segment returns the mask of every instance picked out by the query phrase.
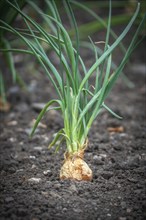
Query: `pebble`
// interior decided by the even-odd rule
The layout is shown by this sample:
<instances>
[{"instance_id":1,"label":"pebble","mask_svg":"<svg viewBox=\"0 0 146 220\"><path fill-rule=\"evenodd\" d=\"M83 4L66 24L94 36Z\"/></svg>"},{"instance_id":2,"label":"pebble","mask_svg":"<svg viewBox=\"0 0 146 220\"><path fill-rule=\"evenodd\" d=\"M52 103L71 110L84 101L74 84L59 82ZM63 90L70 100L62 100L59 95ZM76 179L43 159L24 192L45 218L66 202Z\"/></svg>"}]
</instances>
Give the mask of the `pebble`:
<instances>
[{"instance_id":1,"label":"pebble","mask_svg":"<svg viewBox=\"0 0 146 220\"><path fill-rule=\"evenodd\" d=\"M31 169L36 169L38 167L34 164L33 163Z\"/></svg>"},{"instance_id":2,"label":"pebble","mask_svg":"<svg viewBox=\"0 0 146 220\"><path fill-rule=\"evenodd\" d=\"M123 149L123 147L119 145L115 145L114 147L113 145L114 150L118 151L122 151Z\"/></svg>"},{"instance_id":3,"label":"pebble","mask_svg":"<svg viewBox=\"0 0 146 220\"><path fill-rule=\"evenodd\" d=\"M95 164L98 165L103 165L104 164L102 160L101 156L94 155L93 158Z\"/></svg>"},{"instance_id":4,"label":"pebble","mask_svg":"<svg viewBox=\"0 0 146 220\"><path fill-rule=\"evenodd\" d=\"M75 185L73 183L69 188L70 191L74 192L78 192L78 191Z\"/></svg>"},{"instance_id":5,"label":"pebble","mask_svg":"<svg viewBox=\"0 0 146 220\"><path fill-rule=\"evenodd\" d=\"M44 124L41 122L39 122L37 126L38 127L43 128L47 128L46 124ZM30 127L33 127L36 121L34 118L30 123Z\"/></svg>"},{"instance_id":6,"label":"pebble","mask_svg":"<svg viewBox=\"0 0 146 220\"><path fill-rule=\"evenodd\" d=\"M39 111L40 111L44 108L45 104L46 103L33 103L32 106L33 109L38 112Z\"/></svg>"},{"instance_id":7,"label":"pebble","mask_svg":"<svg viewBox=\"0 0 146 220\"><path fill-rule=\"evenodd\" d=\"M134 193L138 194L142 194L142 190L140 189L136 189L138 190L134 190Z\"/></svg>"},{"instance_id":8,"label":"pebble","mask_svg":"<svg viewBox=\"0 0 146 220\"><path fill-rule=\"evenodd\" d=\"M28 179L28 181L33 183L37 183L41 182L41 178L34 178L36 177Z\"/></svg>"},{"instance_id":9,"label":"pebble","mask_svg":"<svg viewBox=\"0 0 146 220\"><path fill-rule=\"evenodd\" d=\"M109 213L106 215L109 217L111 217L111 214Z\"/></svg>"},{"instance_id":10,"label":"pebble","mask_svg":"<svg viewBox=\"0 0 146 220\"><path fill-rule=\"evenodd\" d=\"M119 133L119 136L123 138L124 137L125 137L129 136L125 133Z\"/></svg>"},{"instance_id":11,"label":"pebble","mask_svg":"<svg viewBox=\"0 0 146 220\"><path fill-rule=\"evenodd\" d=\"M121 204L122 209L125 209L127 205L126 202L122 201Z\"/></svg>"},{"instance_id":12,"label":"pebble","mask_svg":"<svg viewBox=\"0 0 146 220\"><path fill-rule=\"evenodd\" d=\"M117 220L126 220L128 218L124 217L119 217L119 219Z\"/></svg>"},{"instance_id":13,"label":"pebble","mask_svg":"<svg viewBox=\"0 0 146 220\"><path fill-rule=\"evenodd\" d=\"M41 194L46 197L48 197L48 192L42 191Z\"/></svg>"},{"instance_id":14,"label":"pebble","mask_svg":"<svg viewBox=\"0 0 146 220\"><path fill-rule=\"evenodd\" d=\"M140 75L141 74L145 75L146 71L146 65L144 64L137 64L139 63L132 65L131 69L132 71L133 72L137 74L137 71Z\"/></svg>"},{"instance_id":15,"label":"pebble","mask_svg":"<svg viewBox=\"0 0 146 220\"><path fill-rule=\"evenodd\" d=\"M29 158L32 159L36 159L36 157L32 155L30 155Z\"/></svg>"},{"instance_id":16,"label":"pebble","mask_svg":"<svg viewBox=\"0 0 146 220\"><path fill-rule=\"evenodd\" d=\"M37 85L37 81L35 80L31 80L31 81L27 88L29 91L29 92L33 92L34 93L35 88L36 90Z\"/></svg>"},{"instance_id":17,"label":"pebble","mask_svg":"<svg viewBox=\"0 0 146 220\"><path fill-rule=\"evenodd\" d=\"M9 137L9 141L13 143L16 142L16 138L11 137L10 139Z\"/></svg>"},{"instance_id":18,"label":"pebble","mask_svg":"<svg viewBox=\"0 0 146 220\"><path fill-rule=\"evenodd\" d=\"M100 154L100 157L103 159L107 158L107 154Z\"/></svg>"},{"instance_id":19,"label":"pebble","mask_svg":"<svg viewBox=\"0 0 146 220\"><path fill-rule=\"evenodd\" d=\"M27 128L23 130L25 131L24 132L28 135L30 135L32 130L32 128ZM36 128L35 132L39 132L37 131L40 129Z\"/></svg>"},{"instance_id":20,"label":"pebble","mask_svg":"<svg viewBox=\"0 0 146 220\"><path fill-rule=\"evenodd\" d=\"M19 169L15 172L23 172L25 170L23 169Z\"/></svg>"},{"instance_id":21,"label":"pebble","mask_svg":"<svg viewBox=\"0 0 146 220\"><path fill-rule=\"evenodd\" d=\"M136 183L139 181L136 179L130 178L127 179L129 182Z\"/></svg>"},{"instance_id":22,"label":"pebble","mask_svg":"<svg viewBox=\"0 0 146 220\"><path fill-rule=\"evenodd\" d=\"M1 173L1 175L6 175L6 171L4 170L2 170Z\"/></svg>"},{"instance_id":23,"label":"pebble","mask_svg":"<svg viewBox=\"0 0 146 220\"><path fill-rule=\"evenodd\" d=\"M19 94L20 90L21 89L17 86L14 86L10 87L8 91L10 96L11 95Z\"/></svg>"},{"instance_id":24,"label":"pebble","mask_svg":"<svg viewBox=\"0 0 146 220\"><path fill-rule=\"evenodd\" d=\"M17 106L16 108L19 112L24 113L26 112L29 111L29 107L26 103L22 103L18 105Z\"/></svg>"},{"instance_id":25,"label":"pebble","mask_svg":"<svg viewBox=\"0 0 146 220\"><path fill-rule=\"evenodd\" d=\"M46 146L46 142L48 144L49 139L50 138L45 135L41 135L41 137L43 140L42 139L44 145L45 144Z\"/></svg>"},{"instance_id":26,"label":"pebble","mask_svg":"<svg viewBox=\"0 0 146 220\"><path fill-rule=\"evenodd\" d=\"M38 147L34 147L34 150L38 151L42 151L44 149L42 147L36 146Z\"/></svg>"},{"instance_id":27,"label":"pebble","mask_svg":"<svg viewBox=\"0 0 146 220\"><path fill-rule=\"evenodd\" d=\"M129 208L127 208L126 211L128 213L130 213L132 210Z\"/></svg>"},{"instance_id":28,"label":"pebble","mask_svg":"<svg viewBox=\"0 0 146 220\"><path fill-rule=\"evenodd\" d=\"M51 176L52 174L51 170L46 170L42 172L44 173L43 174L46 176Z\"/></svg>"},{"instance_id":29,"label":"pebble","mask_svg":"<svg viewBox=\"0 0 146 220\"><path fill-rule=\"evenodd\" d=\"M40 214L41 212L40 208L39 207L35 207L34 209L33 207L33 211L36 213L34 214Z\"/></svg>"},{"instance_id":30,"label":"pebble","mask_svg":"<svg viewBox=\"0 0 146 220\"><path fill-rule=\"evenodd\" d=\"M103 172L101 175L103 178L108 180L109 179L113 176L113 172Z\"/></svg>"},{"instance_id":31,"label":"pebble","mask_svg":"<svg viewBox=\"0 0 146 220\"><path fill-rule=\"evenodd\" d=\"M135 155L134 157L129 157L127 163L130 167L137 166L139 165L139 160L140 162L139 155Z\"/></svg>"},{"instance_id":32,"label":"pebble","mask_svg":"<svg viewBox=\"0 0 146 220\"><path fill-rule=\"evenodd\" d=\"M14 120L9 122L6 124L9 126L15 126L19 123L18 122Z\"/></svg>"},{"instance_id":33,"label":"pebble","mask_svg":"<svg viewBox=\"0 0 146 220\"><path fill-rule=\"evenodd\" d=\"M56 183L55 185L54 183L54 187L55 189L59 189L61 186L61 184L60 183Z\"/></svg>"},{"instance_id":34,"label":"pebble","mask_svg":"<svg viewBox=\"0 0 146 220\"><path fill-rule=\"evenodd\" d=\"M10 167L8 170L8 172L12 174L16 172L16 169L14 167Z\"/></svg>"},{"instance_id":35,"label":"pebble","mask_svg":"<svg viewBox=\"0 0 146 220\"><path fill-rule=\"evenodd\" d=\"M75 213L79 213L83 211L82 210L78 208L74 208L73 210Z\"/></svg>"},{"instance_id":36,"label":"pebble","mask_svg":"<svg viewBox=\"0 0 146 220\"><path fill-rule=\"evenodd\" d=\"M5 200L6 203L13 202L14 200L14 198L12 197L6 197Z\"/></svg>"},{"instance_id":37,"label":"pebble","mask_svg":"<svg viewBox=\"0 0 146 220\"><path fill-rule=\"evenodd\" d=\"M62 198L59 194L53 191L50 191L50 195L55 198Z\"/></svg>"}]
</instances>

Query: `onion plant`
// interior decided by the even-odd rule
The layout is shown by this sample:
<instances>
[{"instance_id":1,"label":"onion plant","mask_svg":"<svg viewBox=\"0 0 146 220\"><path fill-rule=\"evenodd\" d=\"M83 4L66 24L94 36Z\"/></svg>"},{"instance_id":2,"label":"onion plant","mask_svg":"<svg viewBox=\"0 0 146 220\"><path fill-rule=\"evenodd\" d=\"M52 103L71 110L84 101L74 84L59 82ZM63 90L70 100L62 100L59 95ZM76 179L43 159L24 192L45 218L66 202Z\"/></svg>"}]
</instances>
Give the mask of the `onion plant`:
<instances>
[{"instance_id":1,"label":"onion plant","mask_svg":"<svg viewBox=\"0 0 146 220\"><path fill-rule=\"evenodd\" d=\"M13 21L16 19L18 12L11 7L5 0L1 0L0 3L0 19L4 20L7 24L12 25ZM18 75L15 69L12 53L11 52L7 53L3 52L5 53L3 54L5 59L6 65L8 65L12 75L12 79L13 83L18 82L21 84L23 84L23 83L22 79ZM5 31L5 29L1 28L0 31L0 49L2 48L7 51L7 50L11 50L11 46L9 41L4 37ZM6 102L6 98L4 84L4 80L1 71L0 74L0 85L1 85L0 89L0 93L1 101L3 104L3 106ZM22 0L18 2L19 6L21 9L23 8L25 4L25 0Z\"/></svg>"},{"instance_id":2,"label":"onion plant","mask_svg":"<svg viewBox=\"0 0 146 220\"><path fill-rule=\"evenodd\" d=\"M59 98L50 100L41 111L35 123L31 133L31 137L33 135L38 124L46 112L53 109L61 112L64 123L64 127L58 131L53 140L50 144L48 148L55 147L57 152L62 143L66 142L63 167L61 167L60 174L60 179L92 180L92 171L83 159L84 153L88 145L88 134L93 122L100 113L103 108L105 109L118 118L121 118L108 107L105 103L105 101L128 60L129 56L138 45L142 39L138 39L138 34L141 30L146 17L143 18L131 41L130 45L127 49L123 58L117 69L112 72L111 66L112 62L112 55L114 50L122 41L129 31L139 13L140 5L138 2L135 12L128 24L123 31L111 45L109 43L112 13L112 5L110 0L109 3L109 10L107 32L104 41L104 49L103 53L99 55L95 41L94 43L90 37L89 40L94 50L95 60L89 69L86 68L86 64L80 54L80 46L77 23L72 9L72 5L76 1L66 0L62 1L68 17L75 30L76 42L75 47L62 21L55 0L44 0L50 9L50 14L42 14L42 16L49 26L53 24L53 30L50 34L29 16L19 8L17 1L12 2L8 0L6 0L10 6L18 12L22 17L27 28L27 31L18 29L11 26L2 20L0 20L0 28L10 32L21 39L27 45L28 49L20 49L15 48L10 50L4 50L7 52L11 51L24 53L34 55L40 64L44 69L49 79L52 83ZM42 47L44 41L53 50L60 61L60 67L58 70ZM91 86L91 78L94 74L95 82ZM31 0L26 2L31 4Z\"/></svg>"}]
</instances>

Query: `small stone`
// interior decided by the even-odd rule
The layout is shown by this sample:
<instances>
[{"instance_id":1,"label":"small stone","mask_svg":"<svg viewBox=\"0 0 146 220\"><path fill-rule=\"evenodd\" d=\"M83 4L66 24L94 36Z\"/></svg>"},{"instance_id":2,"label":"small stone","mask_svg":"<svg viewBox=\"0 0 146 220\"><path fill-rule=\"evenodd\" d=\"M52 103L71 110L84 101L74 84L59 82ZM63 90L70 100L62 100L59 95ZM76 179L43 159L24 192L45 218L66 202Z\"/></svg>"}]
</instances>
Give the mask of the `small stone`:
<instances>
[{"instance_id":1,"label":"small stone","mask_svg":"<svg viewBox=\"0 0 146 220\"><path fill-rule=\"evenodd\" d=\"M33 210L35 213L36 214L42 213L41 212L40 208L36 207L34 208L33 209Z\"/></svg>"},{"instance_id":2,"label":"small stone","mask_svg":"<svg viewBox=\"0 0 146 220\"><path fill-rule=\"evenodd\" d=\"M33 183L37 183L41 182L41 178L31 178L29 179L28 180L28 181Z\"/></svg>"},{"instance_id":3,"label":"small stone","mask_svg":"<svg viewBox=\"0 0 146 220\"><path fill-rule=\"evenodd\" d=\"M37 167L34 163L31 168L32 169L38 168Z\"/></svg>"},{"instance_id":4,"label":"small stone","mask_svg":"<svg viewBox=\"0 0 146 220\"><path fill-rule=\"evenodd\" d=\"M103 178L108 180L109 179L113 176L113 172L103 172L101 175Z\"/></svg>"},{"instance_id":5,"label":"small stone","mask_svg":"<svg viewBox=\"0 0 146 220\"><path fill-rule=\"evenodd\" d=\"M137 194L142 194L142 190L140 189L138 189L133 191Z\"/></svg>"},{"instance_id":6,"label":"small stone","mask_svg":"<svg viewBox=\"0 0 146 220\"><path fill-rule=\"evenodd\" d=\"M122 137L122 138L127 136L127 134L125 133L120 133L119 136Z\"/></svg>"},{"instance_id":7,"label":"small stone","mask_svg":"<svg viewBox=\"0 0 146 220\"><path fill-rule=\"evenodd\" d=\"M140 160L139 155L136 155L133 157L128 158L127 164L131 167L135 167L136 165L136 168L139 164Z\"/></svg>"},{"instance_id":8,"label":"small stone","mask_svg":"<svg viewBox=\"0 0 146 220\"><path fill-rule=\"evenodd\" d=\"M19 169L15 172L23 172L25 170L23 169Z\"/></svg>"},{"instance_id":9,"label":"small stone","mask_svg":"<svg viewBox=\"0 0 146 220\"><path fill-rule=\"evenodd\" d=\"M77 213L83 212L82 211L82 210L78 208L74 208L73 211Z\"/></svg>"},{"instance_id":10,"label":"small stone","mask_svg":"<svg viewBox=\"0 0 146 220\"><path fill-rule=\"evenodd\" d=\"M6 124L9 126L15 126L19 123L18 122L14 120L9 122Z\"/></svg>"},{"instance_id":11,"label":"small stone","mask_svg":"<svg viewBox=\"0 0 146 220\"><path fill-rule=\"evenodd\" d=\"M59 189L61 186L61 184L60 183L56 183L55 185L54 183L54 187L55 189Z\"/></svg>"},{"instance_id":12,"label":"small stone","mask_svg":"<svg viewBox=\"0 0 146 220\"><path fill-rule=\"evenodd\" d=\"M33 80L30 81L29 85L27 85L27 88L29 92L33 92L33 94L37 86L37 81L33 79Z\"/></svg>"},{"instance_id":13,"label":"small stone","mask_svg":"<svg viewBox=\"0 0 146 220\"><path fill-rule=\"evenodd\" d=\"M137 179L129 178L128 177L128 181L133 183L137 183L139 181Z\"/></svg>"},{"instance_id":14,"label":"small stone","mask_svg":"<svg viewBox=\"0 0 146 220\"><path fill-rule=\"evenodd\" d=\"M113 145L114 150L119 151L123 150L123 147L119 145L115 145L114 147Z\"/></svg>"},{"instance_id":15,"label":"small stone","mask_svg":"<svg viewBox=\"0 0 146 220\"><path fill-rule=\"evenodd\" d=\"M124 209L125 209L127 205L126 202L122 201L121 203L121 207Z\"/></svg>"},{"instance_id":16,"label":"small stone","mask_svg":"<svg viewBox=\"0 0 146 220\"><path fill-rule=\"evenodd\" d=\"M102 161L100 156L94 155L93 158L95 164L98 165L103 165L103 161Z\"/></svg>"},{"instance_id":17,"label":"small stone","mask_svg":"<svg viewBox=\"0 0 146 220\"><path fill-rule=\"evenodd\" d=\"M47 127L47 125L41 122L39 122L37 127L43 128L46 129ZM30 127L33 127L36 121L34 118L30 123Z\"/></svg>"},{"instance_id":18,"label":"small stone","mask_svg":"<svg viewBox=\"0 0 146 220\"><path fill-rule=\"evenodd\" d=\"M1 175L6 175L6 171L4 170L2 170L1 173Z\"/></svg>"},{"instance_id":19,"label":"small stone","mask_svg":"<svg viewBox=\"0 0 146 220\"><path fill-rule=\"evenodd\" d=\"M11 137L10 139L9 137L9 141L13 143L16 142L16 138Z\"/></svg>"},{"instance_id":20,"label":"small stone","mask_svg":"<svg viewBox=\"0 0 146 220\"><path fill-rule=\"evenodd\" d=\"M78 191L75 185L73 183L69 188L70 191L74 192L78 192Z\"/></svg>"},{"instance_id":21,"label":"small stone","mask_svg":"<svg viewBox=\"0 0 146 220\"><path fill-rule=\"evenodd\" d=\"M119 217L119 219L117 220L126 220L128 218L124 217Z\"/></svg>"},{"instance_id":22,"label":"small stone","mask_svg":"<svg viewBox=\"0 0 146 220\"><path fill-rule=\"evenodd\" d=\"M107 158L107 154L100 154L100 157L103 159Z\"/></svg>"},{"instance_id":23,"label":"small stone","mask_svg":"<svg viewBox=\"0 0 146 220\"><path fill-rule=\"evenodd\" d=\"M44 108L45 104L46 103L34 103L33 102L32 107L36 112L39 112Z\"/></svg>"},{"instance_id":24,"label":"small stone","mask_svg":"<svg viewBox=\"0 0 146 220\"><path fill-rule=\"evenodd\" d=\"M16 106L16 108L19 112L24 113L28 111L29 109L29 107L27 103L20 103L20 104Z\"/></svg>"},{"instance_id":25,"label":"small stone","mask_svg":"<svg viewBox=\"0 0 146 220\"><path fill-rule=\"evenodd\" d=\"M46 197L48 197L48 192L42 191L41 194Z\"/></svg>"},{"instance_id":26,"label":"small stone","mask_svg":"<svg viewBox=\"0 0 146 220\"><path fill-rule=\"evenodd\" d=\"M109 217L111 217L111 214L109 213L106 215Z\"/></svg>"},{"instance_id":27,"label":"small stone","mask_svg":"<svg viewBox=\"0 0 146 220\"><path fill-rule=\"evenodd\" d=\"M53 191L50 191L50 195L55 198L61 198L61 196L57 193Z\"/></svg>"},{"instance_id":28,"label":"small stone","mask_svg":"<svg viewBox=\"0 0 146 220\"><path fill-rule=\"evenodd\" d=\"M42 141L43 139L43 144L47 145L45 144L48 143L49 139L50 138L45 135L41 135Z\"/></svg>"},{"instance_id":29,"label":"small stone","mask_svg":"<svg viewBox=\"0 0 146 220\"><path fill-rule=\"evenodd\" d=\"M15 95L20 93L20 88L17 86L14 86L10 87L9 91L8 89L9 95Z\"/></svg>"},{"instance_id":30,"label":"small stone","mask_svg":"<svg viewBox=\"0 0 146 220\"><path fill-rule=\"evenodd\" d=\"M132 210L129 208L127 208L126 212L127 210L127 213L130 213Z\"/></svg>"},{"instance_id":31,"label":"small stone","mask_svg":"<svg viewBox=\"0 0 146 220\"><path fill-rule=\"evenodd\" d=\"M25 133L29 135L31 134L32 128L28 128L24 129Z\"/></svg>"},{"instance_id":32,"label":"small stone","mask_svg":"<svg viewBox=\"0 0 146 220\"><path fill-rule=\"evenodd\" d=\"M34 150L38 151L42 151L43 149L44 148L37 146L39 147L34 147Z\"/></svg>"},{"instance_id":33,"label":"small stone","mask_svg":"<svg viewBox=\"0 0 146 220\"><path fill-rule=\"evenodd\" d=\"M30 155L29 158L32 159L36 159L36 157L32 155Z\"/></svg>"},{"instance_id":34,"label":"small stone","mask_svg":"<svg viewBox=\"0 0 146 220\"><path fill-rule=\"evenodd\" d=\"M30 128L28 128L24 129L24 132L28 135L30 135L32 131L32 127ZM37 133L39 130L37 127L35 131Z\"/></svg>"},{"instance_id":35,"label":"small stone","mask_svg":"<svg viewBox=\"0 0 146 220\"><path fill-rule=\"evenodd\" d=\"M12 197L6 197L5 200L6 203L13 202L14 200L14 198Z\"/></svg>"},{"instance_id":36,"label":"small stone","mask_svg":"<svg viewBox=\"0 0 146 220\"><path fill-rule=\"evenodd\" d=\"M46 176L51 176L52 174L51 170L46 170L42 172L44 173L43 174Z\"/></svg>"},{"instance_id":37,"label":"small stone","mask_svg":"<svg viewBox=\"0 0 146 220\"><path fill-rule=\"evenodd\" d=\"M140 64L136 63L138 64L133 64L131 67L131 71L137 74L137 72L140 74L144 74L145 76L146 70L146 65L144 64Z\"/></svg>"},{"instance_id":38,"label":"small stone","mask_svg":"<svg viewBox=\"0 0 146 220\"><path fill-rule=\"evenodd\" d=\"M63 210L63 212L66 212L67 210L68 209L64 207Z\"/></svg>"},{"instance_id":39,"label":"small stone","mask_svg":"<svg viewBox=\"0 0 146 220\"><path fill-rule=\"evenodd\" d=\"M16 169L14 167L10 167L8 170L8 172L12 174L16 172Z\"/></svg>"}]
</instances>

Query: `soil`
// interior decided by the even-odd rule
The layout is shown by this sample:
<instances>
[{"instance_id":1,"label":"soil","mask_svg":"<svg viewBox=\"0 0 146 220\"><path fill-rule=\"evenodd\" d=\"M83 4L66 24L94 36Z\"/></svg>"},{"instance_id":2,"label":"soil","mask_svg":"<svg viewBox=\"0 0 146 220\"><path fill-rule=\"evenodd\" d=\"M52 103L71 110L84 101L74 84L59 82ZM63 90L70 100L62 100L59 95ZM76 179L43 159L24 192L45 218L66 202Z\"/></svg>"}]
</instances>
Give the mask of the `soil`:
<instances>
[{"instance_id":1,"label":"soil","mask_svg":"<svg viewBox=\"0 0 146 220\"><path fill-rule=\"evenodd\" d=\"M146 219L146 197L145 193L146 177L146 111L145 70L144 61L145 63L144 52L145 42L135 52L131 58L131 65L126 67L125 73L134 84L134 88L128 88L121 77L106 102L112 109L123 117L123 120L119 120L110 115L107 111L103 111L94 123L89 134L89 144L85 154L85 160L93 171L93 178L92 182L64 181L59 180L59 174L60 168L63 162L63 155L65 151L65 146L63 145L58 153L54 154L54 148L48 150L48 146L54 133L63 127L61 116L57 112L53 111L47 113L38 128L33 138L29 139L29 134L33 123L33 119L37 117L41 103L45 103L56 96L48 80L37 65L33 66L31 62L26 57L15 55L15 63L18 71L28 86L28 90L23 90L17 85L10 85L7 89L8 100L11 104L11 110L5 113L1 111L0 136L0 220L56 220L60 219L69 220L135 220L142 220Z\"/></svg>"}]
</instances>

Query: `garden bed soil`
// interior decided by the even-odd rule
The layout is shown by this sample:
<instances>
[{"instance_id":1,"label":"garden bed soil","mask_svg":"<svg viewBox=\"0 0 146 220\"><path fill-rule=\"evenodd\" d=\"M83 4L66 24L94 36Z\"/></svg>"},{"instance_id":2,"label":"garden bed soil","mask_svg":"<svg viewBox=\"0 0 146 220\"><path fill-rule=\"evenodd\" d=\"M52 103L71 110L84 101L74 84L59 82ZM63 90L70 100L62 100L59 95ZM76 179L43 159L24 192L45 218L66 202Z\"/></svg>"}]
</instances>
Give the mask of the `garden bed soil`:
<instances>
[{"instance_id":1,"label":"garden bed soil","mask_svg":"<svg viewBox=\"0 0 146 220\"><path fill-rule=\"evenodd\" d=\"M38 128L33 138L28 138L33 124L33 119L37 117L41 103L45 103L56 96L54 91L48 80L37 66L32 66L31 62L26 60L21 56L15 55L17 70L22 76L28 86L28 90L23 90L17 85L10 86L7 89L8 100L11 105L10 111L0 113L0 190L0 220L59 220L57 219L70 220L142 220L146 219L146 197L145 193L146 177L146 104L145 78L144 53L144 42L141 46L133 55L130 61L131 63L124 71L131 81L135 84L135 88L128 88L121 78L120 78L106 102L113 110L123 117L123 120L119 120L110 115L107 111L103 111L94 123L89 134L89 144L85 154L85 160L93 171L93 178L92 182L64 181L59 180L59 171L64 159L65 145L63 145L58 153L54 154L54 149L48 150L48 146L54 133L58 131L62 126L62 120L58 112L52 111L47 113Z\"/></svg>"}]
</instances>

